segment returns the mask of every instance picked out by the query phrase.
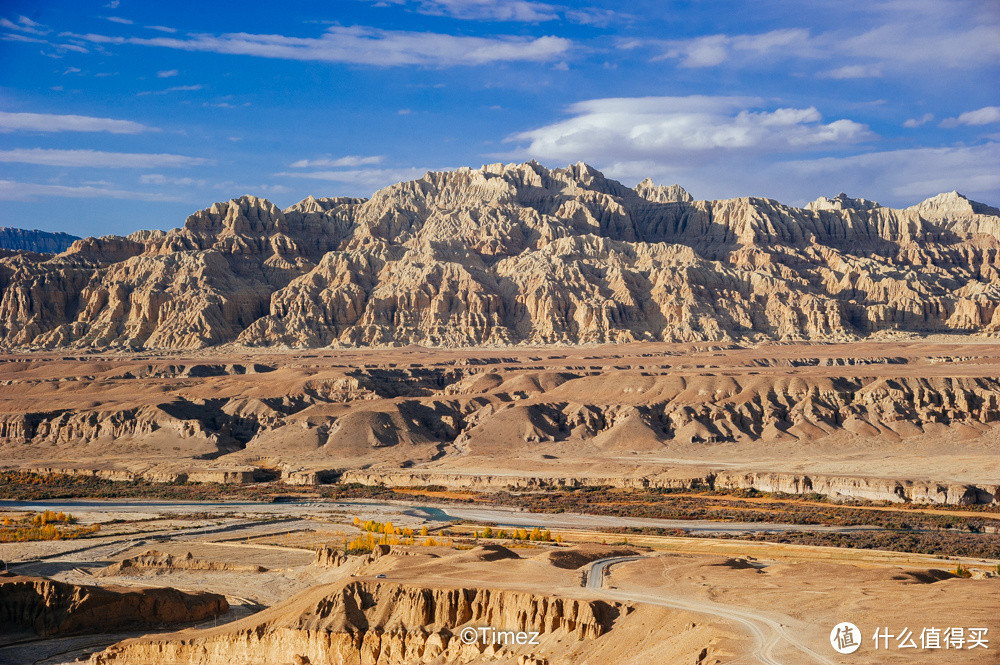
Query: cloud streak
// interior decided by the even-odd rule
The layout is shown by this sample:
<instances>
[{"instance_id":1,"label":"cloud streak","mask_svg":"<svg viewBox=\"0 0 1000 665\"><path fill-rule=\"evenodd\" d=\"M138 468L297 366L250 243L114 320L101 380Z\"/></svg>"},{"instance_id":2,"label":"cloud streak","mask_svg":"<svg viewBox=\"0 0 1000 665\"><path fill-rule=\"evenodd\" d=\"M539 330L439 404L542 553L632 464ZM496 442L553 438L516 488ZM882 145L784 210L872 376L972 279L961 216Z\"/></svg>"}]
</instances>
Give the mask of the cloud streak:
<instances>
[{"instance_id":1,"label":"cloud streak","mask_svg":"<svg viewBox=\"0 0 1000 665\"><path fill-rule=\"evenodd\" d=\"M206 34L192 34L185 38L163 37L146 38L64 33L68 36L87 42L109 45L125 44L160 47L182 50L293 60L330 62L388 67L412 65L433 66L455 66L522 61L547 61L561 57L573 46L570 40L552 36L534 38L515 36L485 37L462 36L425 32L392 31L358 26L348 27L332 26L320 38L308 38L248 33Z\"/></svg>"},{"instance_id":2,"label":"cloud streak","mask_svg":"<svg viewBox=\"0 0 1000 665\"><path fill-rule=\"evenodd\" d=\"M33 148L6 150L0 151L0 162L29 164L48 166L97 168L148 168L197 166L212 163L208 159L165 153L130 153L108 152L93 150L69 150Z\"/></svg>"},{"instance_id":3,"label":"cloud streak","mask_svg":"<svg viewBox=\"0 0 1000 665\"><path fill-rule=\"evenodd\" d=\"M983 3L957 1L946 3L915 3L904 9L889 3L872 3L870 10L872 15L865 30L858 31L854 25L816 32L799 28L786 28L758 34L727 34L705 35L686 39L644 42L662 52L656 59L676 60L682 68L705 68L723 65L751 67L791 60L835 63L839 66L818 73L821 78L844 79L882 77L889 71L925 76L928 69L968 69L994 65L1000 55L1000 41L995 37L1000 29L1000 14L982 10Z\"/></svg>"},{"instance_id":4,"label":"cloud streak","mask_svg":"<svg viewBox=\"0 0 1000 665\"><path fill-rule=\"evenodd\" d=\"M27 201L34 200L39 197L90 198L115 199L161 202L181 201L181 199L157 193L140 192L111 188L87 185L75 186L28 183L9 180L0 180L0 200L17 201Z\"/></svg>"},{"instance_id":5,"label":"cloud streak","mask_svg":"<svg viewBox=\"0 0 1000 665\"><path fill-rule=\"evenodd\" d=\"M311 160L305 159L298 160L288 165L292 168L329 168L352 167L367 165L379 164L384 160L384 156L379 155L375 156L367 156L350 155L338 158L323 158Z\"/></svg>"},{"instance_id":6,"label":"cloud streak","mask_svg":"<svg viewBox=\"0 0 1000 665\"><path fill-rule=\"evenodd\" d=\"M363 188L369 193L386 186L420 178L429 171L443 170L417 167L400 167L398 168L373 168L349 169L333 171L295 172L278 172L274 176L299 178L329 182L335 182Z\"/></svg>"},{"instance_id":7,"label":"cloud streak","mask_svg":"<svg viewBox=\"0 0 1000 665\"><path fill-rule=\"evenodd\" d=\"M117 134L133 134L160 130L133 121L87 116L32 113L12 113L0 111L0 132L25 131L54 132L70 131L75 132L107 132Z\"/></svg>"}]
</instances>

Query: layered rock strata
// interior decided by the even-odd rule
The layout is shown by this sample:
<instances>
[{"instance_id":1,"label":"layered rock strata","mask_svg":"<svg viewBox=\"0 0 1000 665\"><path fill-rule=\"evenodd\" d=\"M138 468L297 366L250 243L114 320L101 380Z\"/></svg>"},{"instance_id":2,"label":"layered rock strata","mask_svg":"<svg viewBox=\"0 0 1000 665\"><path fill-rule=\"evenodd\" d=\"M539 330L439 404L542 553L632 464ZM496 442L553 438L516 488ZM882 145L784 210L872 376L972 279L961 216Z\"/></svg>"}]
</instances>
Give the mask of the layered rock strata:
<instances>
[{"instance_id":1,"label":"layered rock strata","mask_svg":"<svg viewBox=\"0 0 1000 665\"><path fill-rule=\"evenodd\" d=\"M97 574L101 576L115 576L146 572L203 571L256 572L266 572L267 569L260 565L238 564L224 562L208 561L195 558L191 552L187 552L185 556L176 556L154 550L149 550L140 555L124 559L101 570Z\"/></svg>"},{"instance_id":2,"label":"layered rock strata","mask_svg":"<svg viewBox=\"0 0 1000 665\"><path fill-rule=\"evenodd\" d=\"M535 631L543 637L550 635L584 641L596 639L611 629L617 617L630 609L616 603L567 599L514 591L465 588L441 589L361 581L313 588L277 606L217 630L189 631L173 635L125 641L91 657L92 665L147 663L198 665L262 665L274 663L310 663L390 665L419 662L451 663L493 659L511 661L519 656L532 657L531 647L495 647L479 643L465 644L458 635L463 627L489 626L504 631Z\"/></svg>"},{"instance_id":3,"label":"layered rock strata","mask_svg":"<svg viewBox=\"0 0 1000 665\"><path fill-rule=\"evenodd\" d=\"M369 199L311 197L282 211L268 201L246 196L194 213L178 230L79 240L57 257L22 254L0 258L0 344L20 348L108 347L190 349L223 344L305 347L421 344L439 346L713 340L857 339L884 333L1000 333L1000 219L995 210L952 192L900 211L843 195L796 209L762 197L696 202L679 186L657 187L647 180L630 189L584 164L553 170L533 162L436 173L380 190Z\"/></svg>"},{"instance_id":4,"label":"layered rock strata","mask_svg":"<svg viewBox=\"0 0 1000 665\"><path fill-rule=\"evenodd\" d=\"M568 489L588 487L610 487L622 489L753 490L791 494L821 494L835 500L857 499L861 500L961 505L993 504L1000 503L1000 485L986 484L942 483L874 477L840 476L770 472L747 472L713 471L697 476L679 476L675 474L655 474L632 476L574 476L570 477L525 475L451 474L444 472L411 472L405 471L371 472L345 471L341 482L376 486L415 487L438 485L453 489L533 491L551 489Z\"/></svg>"},{"instance_id":5,"label":"layered rock strata","mask_svg":"<svg viewBox=\"0 0 1000 665\"><path fill-rule=\"evenodd\" d=\"M128 589L121 587L102 587L70 584L44 578L16 576L0 577L0 625L12 631L23 631L46 637L79 633L112 632L129 629L153 628L162 624L179 624L196 622L228 612L229 606L224 596L211 593L187 593L171 588Z\"/></svg>"}]
</instances>

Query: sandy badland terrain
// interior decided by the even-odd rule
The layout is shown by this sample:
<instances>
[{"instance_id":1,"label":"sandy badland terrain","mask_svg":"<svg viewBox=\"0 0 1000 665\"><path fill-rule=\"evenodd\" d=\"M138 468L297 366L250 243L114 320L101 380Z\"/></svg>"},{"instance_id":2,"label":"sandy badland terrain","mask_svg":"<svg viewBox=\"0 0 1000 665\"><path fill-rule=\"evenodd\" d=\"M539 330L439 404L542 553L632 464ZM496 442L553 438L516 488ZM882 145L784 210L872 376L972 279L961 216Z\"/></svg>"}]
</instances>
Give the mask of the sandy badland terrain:
<instances>
[{"instance_id":1,"label":"sandy badland terrain","mask_svg":"<svg viewBox=\"0 0 1000 665\"><path fill-rule=\"evenodd\" d=\"M295 544L323 534L336 546L340 535L354 537L353 515L393 520L397 527L418 529L427 524L399 507L354 505L331 508L287 506L281 524L254 512L205 514L122 513L80 552L78 542L3 545L19 574L53 576L64 586L112 584L123 590L175 585L193 598L206 589L225 594L229 610L221 619L205 621L181 632L135 636L108 647L124 635L74 637L53 632L48 638L0 648L3 662L62 663L84 658L95 664L172 663L334 663L400 665L407 663L476 663L559 665L666 662L673 663L990 663L991 649L899 649L895 640L877 650L871 636L882 627L895 636L908 628L917 638L925 628L983 628L996 635L996 596L1000 589L994 561L965 561L973 576L965 580L948 572L955 562L922 555L839 550L835 548L645 536L628 545L600 545L606 534L575 530L557 533L565 543L472 542L460 528L452 536L440 536L440 524L430 524L439 545L378 547L373 554L352 556L316 554ZM467 626L539 632L538 644L514 645L463 644L460 633ZM855 654L840 656L829 647L829 630L840 621L853 621L866 640ZM3 586L28 578L0 578L0 611L8 611L11 596ZM84 520L107 520L108 510L93 506L80 514ZM631 555L639 560L620 560L602 571L600 560ZM40 601L34 616L59 615ZM156 541L157 553L148 552L150 539ZM27 602L14 603L24 613Z\"/></svg>"},{"instance_id":2,"label":"sandy badland terrain","mask_svg":"<svg viewBox=\"0 0 1000 665\"><path fill-rule=\"evenodd\" d=\"M17 354L3 357L0 396L0 450L8 466L166 480L252 482L256 474L300 484L335 479L403 486L436 484L485 488L591 485L740 488L819 493L876 500L981 503L995 502L1000 470L1000 351L990 342L944 338L940 341L742 346L731 344L642 344L583 347L480 350L399 349L237 353Z\"/></svg>"},{"instance_id":3,"label":"sandy badland terrain","mask_svg":"<svg viewBox=\"0 0 1000 665\"><path fill-rule=\"evenodd\" d=\"M3 251L0 265L0 465L12 469L96 475L107 479L308 485L327 482L535 491L568 486L779 491L899 503L994 504L1000 499L1000 213L952 192L899 211L842 195L797 208L761 198L695 202L680 187L623 186L583 164L552 170L530 163L433 174L382 190L369 199L307 199L283 211L267 201L247 196L194 213L180 229L80 240L58 256ZM24 577L0 578L0 607L22 632L0 650L10 662L177 663L408 663L493 662L526 665L682 662L840 663L989 662L993 649L873 649L874 629L989 628L996 637L997 561L971 561L972 578L955 577L953 559L799 546L642 536L642 549L603 546L607 533L567 532L572 546L476 542L466 531L444 544L397 546L366 555L316 554L293 540L337 546L357 532L348 516L267 518L226 512L185 516L115 514L110 506L90 518L104 529L83 541L0 545L0 556ZM157 597L194 605L202 591L226 594L208 613L225 615L178 634L53 635L37 627L72 625L112 586L177 589L113 595L141 625L158 622ZM463 626L538 631L539 645L496 648L457 639ZM829 648L829 628L845 619L859 625L867 642L854 655L840 657ZM402 510L392 520L420 528L419 515ZM634 551L638 560L595 563ZM204 620L204 608L179 619Z\"/></svg>"}]
</instances>

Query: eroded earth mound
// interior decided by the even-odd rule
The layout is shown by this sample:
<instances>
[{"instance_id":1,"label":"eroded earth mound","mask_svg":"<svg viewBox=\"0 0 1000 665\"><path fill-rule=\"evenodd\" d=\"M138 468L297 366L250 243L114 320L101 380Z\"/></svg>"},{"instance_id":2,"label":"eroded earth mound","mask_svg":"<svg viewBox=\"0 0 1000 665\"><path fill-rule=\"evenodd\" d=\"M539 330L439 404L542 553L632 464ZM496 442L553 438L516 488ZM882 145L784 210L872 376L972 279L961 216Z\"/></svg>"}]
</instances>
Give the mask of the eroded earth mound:
<instances>
[{"instance_id":1,"label":"eroded earth mound","mask_svg":"<svg viewBox=\"0 0 1000 665\"><path fill-rule=\"evenodd\" d=\"M122 587L77 585L39 577L13 576L0 576L0 625L4 626L2 633L12 636L23 633L49 637L66 634L111 632L124 630L152 628L161 624L179 624L196 622L226 613L229 607L224 596L207 592L187 593L171 588L151 588L135 589Z\"/></svg>"},{"instance_id":2,"label":"eroded earth mound","mask_svg":"<svg viewBox=\"0 0 1000 665\"><path fill-rule=\"evenodd\" d=\"M607 632L618 617L630 610L629 606L597 600L576 600L515 591L468 588L424 588L405 585L356 581L315 587L279 605L224 627L128 640L92 657L92 664L184 663L188 665L298 663L377 663L389 665L417 662L466 662L480 656L485 645L463 643L459 635L463 627L490 626L499 630L529 631L583 641L593 640ZM495 653L498 660L512 657L508 654ZM490 648L490 655L503 649Z\"/></svg>"}]
</instances>

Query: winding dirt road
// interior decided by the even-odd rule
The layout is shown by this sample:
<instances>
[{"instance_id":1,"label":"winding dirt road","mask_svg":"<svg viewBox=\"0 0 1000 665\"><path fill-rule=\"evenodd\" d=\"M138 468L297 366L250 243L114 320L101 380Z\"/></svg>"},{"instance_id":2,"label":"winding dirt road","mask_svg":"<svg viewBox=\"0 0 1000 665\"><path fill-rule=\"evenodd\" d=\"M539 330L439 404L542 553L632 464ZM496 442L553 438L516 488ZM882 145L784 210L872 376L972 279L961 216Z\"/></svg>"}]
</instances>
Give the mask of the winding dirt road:
<instances>
[{"instance_id":1,"label":"winding dirt road","mask_svg":"<svg viewBox=\"0 0 1000 665\"><path fill-rule=\"evenodd\" d=\"M647 557L615 557L592 562L587 578L587 588L602 598L622 602L637 602L663 606L718 617L741 626L752 636L754 643L752 655L762 665L799 665L805 663L818 663L822 665L837 665L834 661L816 652L793 636L786 625L756 611L701 600L674 598L659 594L619 589L606 589L603 585L604 576L608 568L614 565L640 560ZM790 648L799 652L793 660L784 660L775 654Z\"/></svg>"}]
</instances>

